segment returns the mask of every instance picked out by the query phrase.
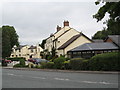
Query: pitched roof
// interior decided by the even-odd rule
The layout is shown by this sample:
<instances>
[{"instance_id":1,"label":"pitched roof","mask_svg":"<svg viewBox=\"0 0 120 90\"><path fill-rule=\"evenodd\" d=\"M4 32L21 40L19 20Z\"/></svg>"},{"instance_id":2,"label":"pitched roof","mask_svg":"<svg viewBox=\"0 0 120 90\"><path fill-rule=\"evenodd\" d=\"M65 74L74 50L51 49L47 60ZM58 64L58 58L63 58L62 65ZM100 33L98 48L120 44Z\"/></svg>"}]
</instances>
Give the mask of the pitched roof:
<instances>
[{"instance_id":1,"label":"pitched roof","mask_svg":"<svg viewBox=\"0 0 120 90\"><path fill-rule=\"evenodd\" d=\"M113 50L111 49L115 50L113 49L118 49L118 47L112 43L108 42L103 42L105 43L86 43L75 48L69 51L69 52L74 51L72 52L77 51L86 51L99 50Z\"/></svg>"},{"instance_id":2,"label":"pitched roof","mask_svg":"<svg viewBox=\"0 0 120 90\"><path fill-rule=\"evenodd\" d=\"M26 46L27 45L19 45L18 47L14 47L14 49L18 50Z\"/></svg>"},{"instance_id":3,"label":"pitched roof","mask_svg":"<svg viewBox=\"0 0 120 90\"><path fill-rule=\"evenodd\" d=\"M31 47L27 49L36 49L38 47L34 46L29 46Z\"/></svg>"},{"instance_id":4,"label":"pitched roof","mask_svg":"<svg viewBox=\"0 0 120 90\"><path fill-rule=\"evenodd\" d=\"M100 43L105 42L101 39L93 39L93 42L96 43Z\"/></svg>"},{"instance_id":5,"label":"pitched roof","mask_svg":"<svg viewBox=\"0 0 120 90\"><path fill-rule=\"evenodd\" d=\"M57 39L66 33L72 29L73 28L71 28L67 30L59 36L54 40L53 41L57 40Z\"/></svg>"},{"instance_id":6,"label":"pitched roof","mask_svg":"<svg viewBox=\"0 0 120 90\"><path fill-rule=\"evenodd\" d=\"M108 39L109 37L113 42L119 46L120 46L120 35L108 35Z\"/></svg>"},{"instance_id":7,"label":"pitched roof","mask_svg":"<svg viewBox=\"0 0 120 90\"><path fill-rule=\"evenodd\" d=\"M61 46L58 48L58 50L63 49L67 47L69 45L79 37L82 35L80 34L78 34L76 35L71 38Z\"/></svg>"},{"instance_id":8,"label":"pitched roof","mask_svg":"<svg viewBox=\"0 0 120 90\"><path fill-rule=\"evenodd\" d=\"M87 36L82 33L81 33L79 34L78 34L74 36L71 38L61 46L58 48L58 50L63 49L65 48L73 42L78 38L83 35L85 37L91 41L93 41L87 37Z\"/></svg>"}]
</instances>

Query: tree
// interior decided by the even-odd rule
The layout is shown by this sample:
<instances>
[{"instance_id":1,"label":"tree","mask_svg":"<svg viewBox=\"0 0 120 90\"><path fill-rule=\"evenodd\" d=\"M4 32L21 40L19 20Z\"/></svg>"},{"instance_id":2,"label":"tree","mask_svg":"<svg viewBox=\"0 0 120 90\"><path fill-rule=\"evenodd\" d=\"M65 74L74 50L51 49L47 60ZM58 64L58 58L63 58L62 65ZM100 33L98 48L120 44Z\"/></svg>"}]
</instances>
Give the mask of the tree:
<instances>
[{"instance_id":1,"label":"tree","mask_svg":"<svg viewBox=\"0 0 120 90\"><path fill-rule=\"evenodd\" d=\"M2 26L2 58L9 57L11 53L12 49L14 45L18 46L19 44L18 40L18 36L13 26Z\"/></svg>"},{"instance_id":2,"label":"tree","mask_svg":"<svg viewBox=\"0 0 120 90\"><path fill-rule=\"evenodd\" d=\"M46 39L45 39L41 41L43 42L39 45L44 49L45 49L45 47Z\"/></svg>"},{"instance_id":3,"label":"tree","mask_svg":"<svg viewBox=\"0 0 120 90\"><path fill-rule=\"evenodd\" d=\"M109 15L109 19L104 23L107 25L106 32L108 34L104 35L107 37L107 35L116 35L114 34L120 35L120 1L118 2L104 2L103 0L103 3L106 3L101 7L100 8L96 14L92 16L94 17L92 18L96 18L98 23L100 21L105 17L106 13L110 14ZM101 0L98 1L94 3L96 3L96 5L100 4Z\"/></svg>"}]
</instances>

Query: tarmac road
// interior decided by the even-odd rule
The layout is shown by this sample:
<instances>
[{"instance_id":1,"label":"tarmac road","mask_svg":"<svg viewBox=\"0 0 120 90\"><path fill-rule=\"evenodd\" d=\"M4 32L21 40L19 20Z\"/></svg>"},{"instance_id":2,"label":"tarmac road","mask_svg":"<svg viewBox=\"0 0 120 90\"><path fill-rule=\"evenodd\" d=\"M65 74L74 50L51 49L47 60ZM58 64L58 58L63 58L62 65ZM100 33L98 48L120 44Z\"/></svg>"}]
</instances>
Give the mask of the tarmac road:
<instances>
[{"instance_id":1,"label":"tarmac road","mask_svg":"<svg viewBox=\"0 0 120 90\"><path fill-rule=\"evenodd\" d=\"M19 70L7 69L3 69L2 72L2 88L118 88L118 74L114 74L98 73L85 73L69 72L64 72L48 71L44 70L40 71L28 70Z\"/></svg>"}]
</instances>

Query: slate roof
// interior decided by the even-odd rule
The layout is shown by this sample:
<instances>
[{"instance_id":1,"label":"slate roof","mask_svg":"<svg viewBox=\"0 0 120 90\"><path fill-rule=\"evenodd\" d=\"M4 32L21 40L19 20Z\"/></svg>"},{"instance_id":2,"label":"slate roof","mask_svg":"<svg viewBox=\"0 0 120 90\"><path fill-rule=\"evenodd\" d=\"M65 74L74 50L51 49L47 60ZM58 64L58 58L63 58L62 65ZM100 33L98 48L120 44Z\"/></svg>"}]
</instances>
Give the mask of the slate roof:
<instances>
[{"instance_id":1,"label":"slate roof","mask_svg":"<svg viewBox=\"0 0 120 90\"><path fill-rule=\"evenodd\" d=\"M18 50L24 47L25 46L27 45L21 45L17 47L14 47L14 49Z\"/></svg>"},{"instance_id":2,"label":"slate roof","mask_svg":"<svg viewBox=\"0 0 120 90\"><path fill-rule=\"evenodd\" d=\"M87 51L100 50L109 50L114 49L112 50L117 49L118 49L118 47L112 43L108 42L103 42L105 43L86 43L75 48L69 51L69 52L72 51Z\"/></svg>"},{"instance_id":3,"label":"slate roof","mask_svg":"<svg viewBox=\"0 0 120 90\"><path fill-rule=\"evenodd\" d=\"M93 39L93 42L96 43L100 43L105 42L103 40L99 39Z\"/></svg>"},{"instance_id":4,"label":"slate roof","mask_svg":"<svg viewBox=\"0 0 120 90\"><path fill-rule=\"evenodd\" d=\"M120 35L108 35L108 39L109 37L113 42L119 46L120 46Z\"/></svg>"},{"instance_id":5,"label":"slate roof","mask_svg":"<svg viewBox=\"0 0 120 90\"><path fill-rule=\"evenodd\" d=\"M38 47L34 46L29 46L31 47L27 49L36 49Z\"/></svg>"},{"instance_id":6,"label":"slate roof","mask_svg":"<svg viewBox=\"0 0 120 90\"><path fill-rule=\"evenodd\" d=\"M93 40L90 39L82 33L81 33L79 34L78 34L74 36L71 38L61 46L58 48L58 50L63 49L65 48L73 42L78 38L83 35L85 37L91 41Z\"/></svg>"}]
</instances>

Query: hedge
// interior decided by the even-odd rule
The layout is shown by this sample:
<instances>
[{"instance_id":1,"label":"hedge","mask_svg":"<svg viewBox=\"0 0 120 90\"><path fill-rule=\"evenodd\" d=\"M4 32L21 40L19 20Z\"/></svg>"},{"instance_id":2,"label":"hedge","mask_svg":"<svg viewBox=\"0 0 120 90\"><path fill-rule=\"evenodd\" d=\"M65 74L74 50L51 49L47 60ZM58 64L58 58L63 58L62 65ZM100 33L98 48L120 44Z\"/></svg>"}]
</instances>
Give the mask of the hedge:
<instances>
[{"instance_id":1,"label":"hedge","mask_svg":"<svg viewBox=\"0 0 120 90\"><path fill-rule=\"evenodd\" d=\"M76 70L87 70L88 68L88 60L86 60L82 58L74 58L70 60L70 63L71 69Z\"/></svg>"},{"instance_id":2,"label":"hedge","mask_svg":"<svg viewBox=\"0 0 120 90\"><path fill-rule=\"evenodd\" d=\"M53 61L54 63L54 65L56 69L62 69L64 65L64 60L65 62L66 58L61 56L57 58Z\"/></svg>"},{"instance_id":3,"label":"hedge","mask_svg":"<svg viewBox=\"0 0 120 90\"><path fill-rule=\"evenodd\" d=\"M110 53L105 53L94 56L90 59L89 64L89 69L91 70L95 70L100 71L98 70L105 71L119 71L120 69L119 64L120 66L120 51L119 53L117 52L114 52Z\"/></svg>"},{"instance_id":4,"label":"hedge","mask_svg":"<svg viewBox=\"0 0 120 90\"><path fill-rule=\"evenodd\" d=\"M15 61L20 61L22 59L26 60L24 59L26 58L20 57L16 57L12 58L7 58L8 60Z\"/></svg>"}]
</instances>

